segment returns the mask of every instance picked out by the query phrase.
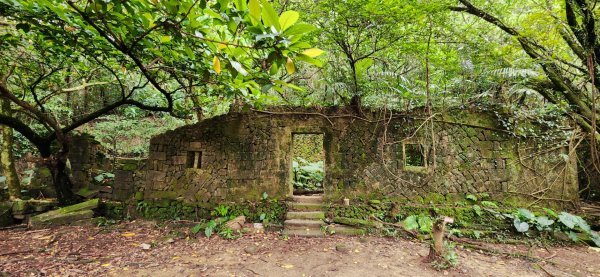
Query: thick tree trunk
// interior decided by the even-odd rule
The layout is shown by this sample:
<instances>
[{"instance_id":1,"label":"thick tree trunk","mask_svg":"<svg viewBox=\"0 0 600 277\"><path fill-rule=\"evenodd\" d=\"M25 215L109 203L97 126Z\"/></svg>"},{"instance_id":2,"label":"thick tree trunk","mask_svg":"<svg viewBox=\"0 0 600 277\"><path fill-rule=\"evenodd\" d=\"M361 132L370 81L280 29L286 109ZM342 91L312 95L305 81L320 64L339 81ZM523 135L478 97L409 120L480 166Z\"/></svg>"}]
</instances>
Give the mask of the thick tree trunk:
<instances>
[{"instance_id":1,"label":"thick tree trunk","mask_svg":"<svg viewBox=\"0 0 600 277\"><path fill-rule=\"evenodd\" d=\"M72 190L73 185L67 169L68 147L67 142L61 143L62 147L58 152L52 154L49 146L42 149L39 149L42 157L47 161L46 166L51 172L53 184L57 194L57 199L60 205L64 206L76 203L80 201L80 199Z\"/></svg>"},{"instance_id":2,"label":"thick tree trunk","mask_svg":"<svg viewBox=\"0 0 600 277\"><path fill-rule=\"evenodd\" d=\"M16 170L14 157L13 152L13 132L12 128L5 126L0 126L0 130L2 131L2 143L0 149L0 162L3 174L7 179L5 181L8 187L8 191L10 199L17 199L21 198L21 190L19 178ZM2 113L6 114L10 113L10 103L5 100L0 100L2 108L1 111Z\"/></svg>"}]
</instances>

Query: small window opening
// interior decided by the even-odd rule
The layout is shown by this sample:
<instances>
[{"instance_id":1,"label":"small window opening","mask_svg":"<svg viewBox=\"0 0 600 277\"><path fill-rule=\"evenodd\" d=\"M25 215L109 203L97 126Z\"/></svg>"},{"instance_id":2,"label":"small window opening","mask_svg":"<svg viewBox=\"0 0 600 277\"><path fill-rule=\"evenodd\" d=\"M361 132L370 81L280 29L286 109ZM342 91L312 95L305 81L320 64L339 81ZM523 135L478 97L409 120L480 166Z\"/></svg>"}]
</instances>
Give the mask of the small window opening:
<instances>
[{"instance_id":1,"label":"small window opening","mask_svg":"<svg viewBox=\"0 0 600 277\"><path fill-rule=\"evenodd\" d=\"M405 144L404 147L404 162L405 166L425 167L425 160L424 149L422 145L418 144Z\"/></svg>"},{"instance_id":2,"label":"small window opening","mask_svg":"<svg viewBox=\"0 0 600 277\"><path fill-rule=\"evenodd\" d=\"M187 168L195 168L199 169L202 168L202 152L196 151L188 151L187 160Z\"/></svg>"}]
</instances>

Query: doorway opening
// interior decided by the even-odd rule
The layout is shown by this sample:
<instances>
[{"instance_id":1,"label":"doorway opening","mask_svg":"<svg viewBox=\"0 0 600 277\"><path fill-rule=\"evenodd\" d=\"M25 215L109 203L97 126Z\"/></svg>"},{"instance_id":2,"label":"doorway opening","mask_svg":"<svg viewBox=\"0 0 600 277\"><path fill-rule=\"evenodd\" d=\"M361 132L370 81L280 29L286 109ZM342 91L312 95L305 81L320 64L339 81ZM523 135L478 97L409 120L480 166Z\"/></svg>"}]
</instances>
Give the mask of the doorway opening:
<instances>
[{"instance_id":1,"label":"doorway opening","mask_svg":"<svg viewBox=\"0 0 600 277\"><path fill-rule=\"evenodd\" d=\"M324 134L315 133L294 133L292 136L292 176L291 176L293 191L293 195L322 194L324 190L323 185L325 178L325 155L323 145Z\"/></svg>"}]
</instances>

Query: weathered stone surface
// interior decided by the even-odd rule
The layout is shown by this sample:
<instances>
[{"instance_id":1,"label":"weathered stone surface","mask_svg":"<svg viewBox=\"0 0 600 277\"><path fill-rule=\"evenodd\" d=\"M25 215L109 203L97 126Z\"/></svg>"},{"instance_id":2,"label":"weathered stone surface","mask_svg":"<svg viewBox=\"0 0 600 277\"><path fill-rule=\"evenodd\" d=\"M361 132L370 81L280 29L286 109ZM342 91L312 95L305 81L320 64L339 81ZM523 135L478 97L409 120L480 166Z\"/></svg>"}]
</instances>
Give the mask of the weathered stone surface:
<instances>
[{"instance_id":1,"label":"weathered stone surface","mask_svg":"<svg viewBox=\"0 0 600 277\"><path fill-rule=\"evenodd\" d=\"M10 225L13 224L13 220L11 208L11 203L7 202L0 202L0 227L5 227Z\"/></svg>"},{"instance_id":2,"label":"weathered stone surface","mask_svg":"<svg viewBox=\"0 0 600 277\"><path fill-rule=\"evenodd\" d=\"M84 211L79 211L64 213L54 213L50 212L38 215L30 218L28 225L32 228L39 228L52 226L63 225L74 223L79 224L81 220L90 219L93 217L94 212L91 210L82 210Z\"/></svg>"},{"instance_id":3,"label":"weathered stone surface","mask_svg":"<svg viewBox=\"0 0 600 277\"><path fill-rule=\"evenodd\" d=\"M93 209L98 208L100 202L99 199L93 199L84 202L69 206L58 209L34 216L29 219L29 225L34 228L39 228L39 227L60 225L64 224L68 224L86 219L92 218L93 214L94 214Z\"/></svg>"},{"instance_id":4,"label":"weathered stone surface","mask_svg":"<svg viewBox=\"0 0 600 277\"><path fill-rule=\"evenodd\" d=\"M291 195L291 183L292 133L323 133L325 158L325 199L337 200L371 194L399 197L425 196L429 193L470 193L487 192L502 197L514 192L524 195L548 187L552 180L561 180L562 184L546 190L546 198L577 200L577 174L574 157L567 160L555 159L561 153L570 153L568 147L540 155L530 155L550 142L515 137L501 130L494 114L456 111L441 115L434 123L434 136L419 127L423 122L419 113L391 119L386 130L382 125L356 119L365 116L378 119L379 113L357 115L347 110L319 110L317 115L311 109L296 109L293 114L288 112L265 114L259 112L235 113L209 119L194 125L184 126L152 139L149 157L142 184L130 191L143 191L145 200L159 197L155 192L170 192L168 198L181 198L189 202L217 203L225 201L260 200L264 191L271 197L282 199ZM408 166L403 143L420 145L423 151L424 166ZM188 151L202 152L196 168L187 168L190 164ZM321 115L332 115L328 120ZM522 180L532 180L524 185ZM134 180L141 175L136 173Z\"/></svg>"},{"instance_id":5,"label":"weathered stone surface","mask_svg":"<svg viewBox=\"0 0 600 277\"><path fill-rule=\"evenodd\" d=\"M340 224L351 226L364 227L377 228L381 228L382 224L378 222L373 221L363 220L353 218L339 217L333 217L333 222Z\"/></svg>"},{"instance_id":6,"label":"weathered stone surface","mask_svg":"<svg viewBox=\"0 0 600 277\"><path fill-rule=\"evenodd\" d=\"M246 220L245 216L239 216L229 221L225 224L226 227L234 231L237 231L242 230L244 224Z\"/></svg>"}]
</instances>

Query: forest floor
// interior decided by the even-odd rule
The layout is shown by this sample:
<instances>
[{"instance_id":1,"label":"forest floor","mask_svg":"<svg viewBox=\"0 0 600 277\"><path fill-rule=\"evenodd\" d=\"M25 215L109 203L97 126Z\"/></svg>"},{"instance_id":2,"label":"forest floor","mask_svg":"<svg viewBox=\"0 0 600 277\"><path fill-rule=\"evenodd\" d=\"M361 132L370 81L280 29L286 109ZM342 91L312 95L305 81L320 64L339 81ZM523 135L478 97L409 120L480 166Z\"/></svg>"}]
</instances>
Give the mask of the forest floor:
<instances>
[{"instance_id":1,"label":"forest floor","mask_svg":"<svg viewBox=\"0 0 600 277\"><path fill-rule=\"evenodd\" d=\"M160 226L148 221L134 221L103 227L81 226L69 226L38 230L0 230L0 276L7 272L11 276L600 276L600 252L587 246L539 247L530 247L526 245L490 244L476 243L485 249L518 255L498 254L457 246L456 250L459 257L459 265L453 269L436 271L422 259L428 254L429 244L420 241L372 236L360 237L333 236L324 238L285 238L274 233L246 235L236 240L228 240L215 236L211 238L201 237L189 239L189 227L172 225Z\"/></svg>"}]
</instances>

